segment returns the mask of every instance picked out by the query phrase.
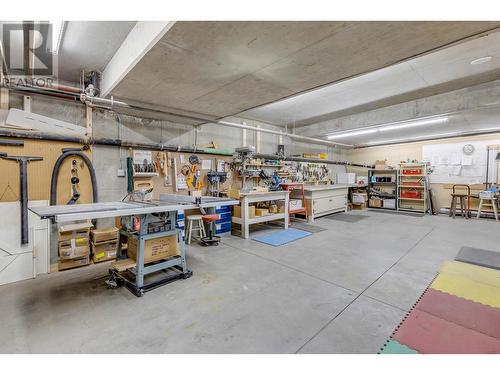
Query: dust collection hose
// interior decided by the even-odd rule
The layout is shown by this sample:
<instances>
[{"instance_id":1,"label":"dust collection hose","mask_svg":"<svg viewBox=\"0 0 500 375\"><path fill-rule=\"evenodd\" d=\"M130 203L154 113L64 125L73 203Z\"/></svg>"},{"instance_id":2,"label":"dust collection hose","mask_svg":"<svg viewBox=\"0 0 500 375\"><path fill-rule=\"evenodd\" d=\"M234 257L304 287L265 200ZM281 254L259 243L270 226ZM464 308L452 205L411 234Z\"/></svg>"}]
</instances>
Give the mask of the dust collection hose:
<instances>
[{"instance_id":1,"label":"dust collection hose","mask_svg":"<svg viewBox=\"0 0 500 375\"><path fill-rule=\"evenodd\" d=\"M71 156L78 156L82 158L87 166L90 174L92 186L93 198L93 203L97 203L98 199L97 183L95 171L91 162L87 155L84 154L81 149L62 149L62 153L57 160L54 166L51 179L50 200L50 205L57 205L57 182L60 168L65 159Z\"/></svg>"}]
</instances>

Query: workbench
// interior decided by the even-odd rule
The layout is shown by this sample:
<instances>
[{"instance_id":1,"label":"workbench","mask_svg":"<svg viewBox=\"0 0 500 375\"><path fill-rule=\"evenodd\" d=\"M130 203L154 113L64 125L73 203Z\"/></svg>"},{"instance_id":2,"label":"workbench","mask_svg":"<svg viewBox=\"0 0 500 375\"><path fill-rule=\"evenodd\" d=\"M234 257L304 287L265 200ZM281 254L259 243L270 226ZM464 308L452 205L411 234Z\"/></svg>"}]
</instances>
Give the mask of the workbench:
<instances>
[{"instance_id":1,"label":"workbench","mask_svg":"<svg viewBox=\"0 0 500 375\"><path fill-rule=\"evenodd\" d=\"M194 197L164 194L159 200L97 203L38 207L30 207L31 211L43 219L50 219L57 223L115 217L122 217L122 227L121 234L135 240L137 244L136 262L130 269L122 270L110 269L111 279L118 286L123 285L137 296L142 296L145 292L177 279L190 277L192 273L187 266L184 245L180 235L180 229L176 227L178 213L191 209L204 209L212 210L221 205L237 205L239 201L232 199L209 197L194 198ZM177 242L179 249L179 255L148 264L144 263L145 241L173 235L177 236Z\"/></svg>"},{"instance_id":2,"label":"workbench","mask_svg":"<svg viewBox=\"0 0 500 375\"><path fill-rule=\"evenodd\" d=\"M314 222L315 218L326 215L339 212L347 212L348 193L350 187L355 185L335 184L328 185L304 185L304 190L308 221L310 222ZM292 192L291 197L293 199L301 199L302 197L300 192Z\"/></svg>"},{"instance_id":3,"label":"workbench","mask_svg":"<svg viewBox=\"0 0 500 375\"><path fill-rule=\"evenodd\" d=\"M285 229L288 229L289 217L288 209L289 203L289 191L270 191L268 192L240 192L241 212L241 217L232 216L232 222L241 225L241 236L246 239L249 238L249 225L277 220L284 220ZM263 216L257 216L253 218L249 218L249 210L248 208L251 203L265 202L272 201L276 201L279 200L284 200L284 212L280 213L271 214Z\"/></svg>"}]
</instances>

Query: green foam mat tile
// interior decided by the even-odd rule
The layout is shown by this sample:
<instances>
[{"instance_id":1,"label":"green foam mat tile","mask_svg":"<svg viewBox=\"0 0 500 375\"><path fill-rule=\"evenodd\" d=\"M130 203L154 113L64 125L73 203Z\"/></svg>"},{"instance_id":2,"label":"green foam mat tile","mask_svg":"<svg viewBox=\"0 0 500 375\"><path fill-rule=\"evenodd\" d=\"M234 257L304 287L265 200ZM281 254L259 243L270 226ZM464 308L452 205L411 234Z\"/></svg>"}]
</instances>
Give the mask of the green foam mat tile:
<instances>
[{"instance_id":1,"label":"green foam mat tile","mask_svg":"<svg viewBox=\"0 0 500 375\"><path fill-rule=\"evenodd\" d=\"M380 351L379 353L382 354L420 354L419 352L399 343L398 341L394 340L389 340Z\"/></svg>"}]
</instances>

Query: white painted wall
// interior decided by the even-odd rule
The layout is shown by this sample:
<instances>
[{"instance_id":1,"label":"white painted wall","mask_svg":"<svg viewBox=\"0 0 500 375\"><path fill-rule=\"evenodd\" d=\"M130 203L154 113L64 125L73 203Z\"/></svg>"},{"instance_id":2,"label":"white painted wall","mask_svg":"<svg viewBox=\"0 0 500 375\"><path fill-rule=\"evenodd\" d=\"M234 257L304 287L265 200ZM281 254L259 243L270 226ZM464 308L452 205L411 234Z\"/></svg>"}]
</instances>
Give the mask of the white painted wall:
<instances>
[{"instance_id":1,"label":"white painted wall","mask_svg":"<svg viewBox=\"0 0 500 375\"><path fill-rule=\"evenodd\" d=\"M48 220L42 220L36 215L29 211L28 219L29 235L29 243L25 245L20 244L20 202L6 202L0 204L0 285L14 282L31 278L37 275L49 272L50 248L50 233ZM30 207L37 206L44 206L48 205L48 200L28 202Z\"/></svg>"}]
</instances>

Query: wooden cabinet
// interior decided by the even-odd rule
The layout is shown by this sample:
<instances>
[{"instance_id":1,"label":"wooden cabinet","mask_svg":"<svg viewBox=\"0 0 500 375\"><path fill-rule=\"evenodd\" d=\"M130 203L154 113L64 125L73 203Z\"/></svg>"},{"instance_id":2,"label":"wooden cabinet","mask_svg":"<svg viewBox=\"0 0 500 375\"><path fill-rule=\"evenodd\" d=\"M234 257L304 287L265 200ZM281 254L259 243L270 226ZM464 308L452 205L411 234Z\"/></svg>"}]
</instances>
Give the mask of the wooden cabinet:
<instances>
[{"instance_id":1,"label":"wooden cabinet","mask_svg":"<svg viewBox=\"0 0 500 375\"><path fill-rule=\"evenodd\" d=\"M327 185L323 186L319 185L320 186L306 186L304 189L305 192L306 206L309 221L313 222L315 218L329 214L339 212L347 211L348 191L349 186L345 185ZM293 192L290 199L298 198Z\"/></svg>"}]
</instances>

